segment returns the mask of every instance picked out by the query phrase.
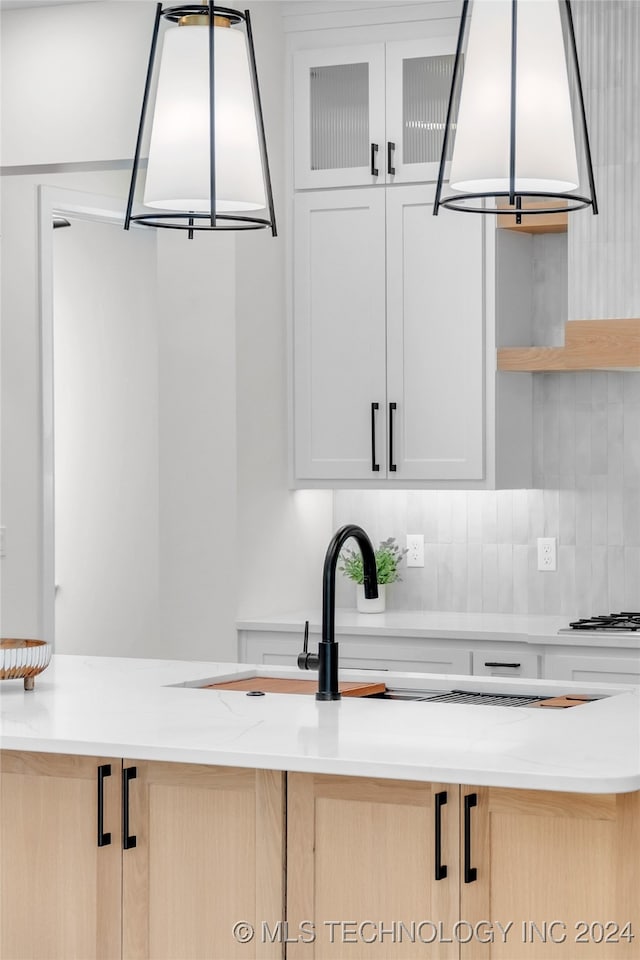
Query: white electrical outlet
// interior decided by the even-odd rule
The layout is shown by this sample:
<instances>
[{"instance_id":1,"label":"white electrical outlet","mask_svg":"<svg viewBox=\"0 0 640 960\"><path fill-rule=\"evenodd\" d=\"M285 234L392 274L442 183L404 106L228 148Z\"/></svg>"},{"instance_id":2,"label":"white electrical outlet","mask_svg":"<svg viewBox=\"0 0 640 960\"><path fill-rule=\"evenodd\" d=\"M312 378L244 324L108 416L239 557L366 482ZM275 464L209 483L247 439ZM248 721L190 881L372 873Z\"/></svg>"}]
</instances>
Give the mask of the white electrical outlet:
<instances>
[{"instance_id":1,"label":"white electrical outlet","mask_svg":"<svg viewBox=\"0 0 640 960\"><path fill-rule=\"evenodd\" d=\"M557 561L556 538L537 538L537 550L538 570L545 572L557 571Z\"/></svg>"},{"instance_id":2,"label":"white electrical outlet","mask_svg":"<svg viewBox=\"0 0 640 960\"><path fill-rule=\"evenodd\" d=\"M407 534L406 541L407 552L406 561L408 567L424 567L424 534Z\"/></svg>"}]
</instances>

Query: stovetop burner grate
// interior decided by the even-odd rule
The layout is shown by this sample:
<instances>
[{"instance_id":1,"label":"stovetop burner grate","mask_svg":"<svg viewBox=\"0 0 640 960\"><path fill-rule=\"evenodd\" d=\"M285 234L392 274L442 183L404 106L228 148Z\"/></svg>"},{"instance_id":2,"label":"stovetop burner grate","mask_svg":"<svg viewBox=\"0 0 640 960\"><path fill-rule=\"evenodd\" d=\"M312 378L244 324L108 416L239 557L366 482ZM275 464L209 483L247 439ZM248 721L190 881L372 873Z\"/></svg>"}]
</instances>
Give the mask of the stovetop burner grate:
<instances>
[{"instance_id":1,"label":"stovetop burner grate","mask_svg":"<svg viewBox=\"0 0 640 960\"><path fill-rule=\"evenodd\" d=\"M634 632L640 631L640 613L636 612L623 612L616 614L602 615L584 619L580 619L569 624L570 628L578 630Z\"/></svg>"}]
</instances>

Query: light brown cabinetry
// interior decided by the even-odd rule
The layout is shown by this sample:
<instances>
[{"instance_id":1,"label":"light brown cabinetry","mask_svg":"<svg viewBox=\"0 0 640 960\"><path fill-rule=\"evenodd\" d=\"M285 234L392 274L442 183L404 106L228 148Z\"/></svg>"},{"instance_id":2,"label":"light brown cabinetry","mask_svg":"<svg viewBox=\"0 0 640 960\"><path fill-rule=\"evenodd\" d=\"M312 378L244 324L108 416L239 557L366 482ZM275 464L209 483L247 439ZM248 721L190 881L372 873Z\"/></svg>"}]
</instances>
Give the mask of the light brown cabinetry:
<instances>
[{"instance_id":1,"label":"light brown cabinetry","mask_svg":"<svg viewBox=\"0 0 640 960\"><path fill-rule=\"evenodd\" d=\"M640 794L594 795L290 774L288 817L288 934L299 942L290 945L288 957L339 958L430 958L434 960L576 960L580 958L640 959ZM436 881L436 825L440 817L441 855L448 874ZM303 920L314 920L315 942L305 944L306 930ZM434 798L446 790L448 803L438 811Z\"/></svg>"},{"instance_id":2,"label":"light brown cabinetry","mask_svg":"<svg viewBox=\"0 0 640 960\"><path fill-rule=\"evenodd\" d=\"M245 945L235 940L232 927L239 921L257 924L282 920L284 908L284 773L236 768L29 753L1 753L1 952L3 960L190 960L254 960L281 957L283 944L258 936Z\"/></svg>"},{"instance_id":3,"label":"light brown cabinetry","mask_svg":"<svg viewBox=\"0 0 640 960\"><path fill-rule=\"evenodd\" d=\"M284 867L284 775L277 772L188 764L125 761L124 769L135 765L136 779L129 782L129 830L135 838L135 848L123 851L123 957L128 960L232 960L239 957L282 957L282 945L260 936L263 919L272 926L283 917ZM233 925L244 920L259 931L253 944L243 944L234 939Z\"/></svg>"},{"instance_id":4,"label":"light brown cabinetry","mask_svg":"<svg viewBox=\"0 0 640 960\"><path fill-rule=\"evenodd\" d=\"M271 771L33 753L1 752L0 781L0 956L6 960L217 960L282 958L286 946L287 960L578 960L640 960L640 793L595 795L288 773L286 912L284 895L285 773ZM256 935L244 946L235 940L232 927L241 920L253 926Z\"/></svg>"},{"instance_id":5,"label":"light brown cabinetry","mask_svg":"<svg viewBox=\"0 0 640 960\"><path fill-rule=\"evenodd\" d=\"M120 762L109 758L69 756L38 753L1 752L0 767L0 956L9 960L58 960L112 960L120 956L121 930L120 771ZM110 767L110 775L103 776L104 832L111 834L111 842L98 847L98 768Z\"/></svg>"},{"instance_id":6,"label":"light brown cabinetry","mask_svg":"<svg viewBox=\"0 0 640 960\"><path fill-rule=\"evenodd\" d=\"M471 859L477 870L477 880L461 884L461 916L473 924L487 918L514 923L504 941L500 936L484 946L476 941L462 948L463 960L496 960L528 960L640 958L640 793L597 795L497 788L464 788L461 796L476 794L478 804L470 810L471 830ZM465 806L461 810L461 832L464 837Z\"/></svg>"},{"instance_id":7,"label":"light brown cabinetry","mask_svg":"<svg viewBox=\"0 0 640 960\"><path fill-rule=\"evenodd\" d=\"M458 786L296 773L288 775L288 859L287 882L288 936L293 942L288 945L287 960L304 957L319 960L327 958L413 958L419 956L450 960L459 954L455 943L425 946L412 942L411 924L434 920L451 929L459 910ZM436 880L436 863L440 868L441 880ZM439 851L436 839L436 824L440 834Z\"/></svg>"}]
</instances>

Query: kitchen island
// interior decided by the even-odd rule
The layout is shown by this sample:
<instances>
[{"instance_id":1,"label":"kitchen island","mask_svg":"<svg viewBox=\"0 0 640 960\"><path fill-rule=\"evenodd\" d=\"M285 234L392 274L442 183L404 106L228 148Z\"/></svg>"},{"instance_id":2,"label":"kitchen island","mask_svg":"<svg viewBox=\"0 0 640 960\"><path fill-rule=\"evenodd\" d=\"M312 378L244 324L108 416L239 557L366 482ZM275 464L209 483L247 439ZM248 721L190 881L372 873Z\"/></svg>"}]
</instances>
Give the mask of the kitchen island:
<instances>
[{"instance_id":1,"label":"kitchen island","mask_svg":"<svg viewBox=\"0 0 640 960\"><path fill-rule=\"evenodd\" d=\"M345 699L337 703L317 703L313 697L276 694L258 696L184 686L252 672L247 665L56 656L31 693L10 682L0 688L2 732L3 957L116 957L185 958L282 957L358 957L517 958L640 957L640 690L635 687L576 687L563 682L385 674L388 686L588 695L602 698L567 709ZM39 902L40 921L29 912L30 890ZM363 673L344 671L343 679L363 679ZM289 671L261 667L261 676Z\"/></svg>"}]
</instances>

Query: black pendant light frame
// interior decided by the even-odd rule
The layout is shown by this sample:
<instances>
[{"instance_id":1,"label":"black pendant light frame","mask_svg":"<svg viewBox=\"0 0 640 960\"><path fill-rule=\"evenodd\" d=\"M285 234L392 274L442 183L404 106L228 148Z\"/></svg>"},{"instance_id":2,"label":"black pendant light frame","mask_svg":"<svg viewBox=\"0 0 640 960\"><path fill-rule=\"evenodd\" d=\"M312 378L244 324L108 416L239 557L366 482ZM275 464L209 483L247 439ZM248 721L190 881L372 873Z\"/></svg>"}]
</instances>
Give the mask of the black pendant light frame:
<instances>
[{"instance_id":1,"label":"black pendant light frame","mask_svg":"<svg viewBox=\"0 0 640 960\"><path fill-rule=\"evenodd\" d=\"M579 66L573 19L570 0L558 0L560 12L564 10L566 30L569 42L569 52L573 58L589 188L589 197L573 193L528 192L515 191L516 150L517 5L519 0L511 0L512 9L511 42L509 190L449 195L443 199L442 194L456 92L460 81L463 48L470 0L464 0L454 62L451 87L445 124L445 130L434 203L433 214L437 216L440 207L462 212L514 216L517 224L521 224L523 211L527 216L571 212L591 206L594 215L598 214L598 209L581 75ZM522 208L522 198L542 198L567 201L564 206L541 206ZM512 207L467 206L464 201L492 199L507 198Z\"/></svg>"},{"instance_id":2,"label":"black pendant light frame","mask_svg":"<svg viewBox=\"0 0 640 960\"><path fill-rule=\"evenodd\" d=\"M209 4L187 5L163 8L162 3L158 3L156 10L130 186L123 229L128 230L132 222L146 226L187 231L190 240L196 231L271 229L272 236L277 236L277 230L264 124L249 10L243 11L217 6L210 0ZM207 16L209 36L209 141L210 207L208 212L161 212L132 214L137 182L146 117L154 70L161 18L177 23L185 16ZM225 18L233 25L244 21L245 27L255 113L263 176L267 202L268 218L216 212L215 133L215 65L214 20L216 16Z\"/></svg>"}]
</instances>

